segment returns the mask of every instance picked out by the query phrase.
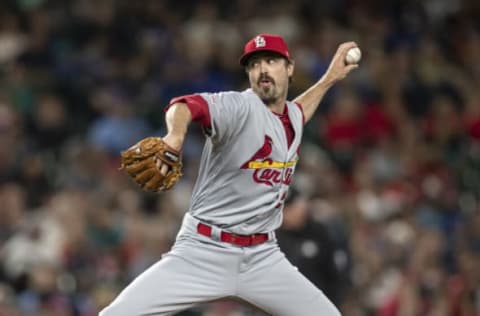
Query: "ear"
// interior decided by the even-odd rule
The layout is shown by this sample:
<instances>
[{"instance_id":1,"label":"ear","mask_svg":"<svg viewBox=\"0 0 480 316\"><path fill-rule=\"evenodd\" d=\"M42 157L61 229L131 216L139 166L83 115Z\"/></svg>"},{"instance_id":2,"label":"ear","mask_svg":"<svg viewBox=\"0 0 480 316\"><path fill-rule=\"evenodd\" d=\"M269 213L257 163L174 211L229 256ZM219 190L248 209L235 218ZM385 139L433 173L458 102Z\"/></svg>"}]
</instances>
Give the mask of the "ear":
<instances>
[{"instance_id":1,"label":"ear","mask_svg":"<svg viewBox=\"0 0 480 316\"><path fill-rule=\"evenodd\" d=\"M293 59L287 64L287 72L289 77L291 77L293 74L295 66L295 63Z\"/></svg>"}]
</instances>

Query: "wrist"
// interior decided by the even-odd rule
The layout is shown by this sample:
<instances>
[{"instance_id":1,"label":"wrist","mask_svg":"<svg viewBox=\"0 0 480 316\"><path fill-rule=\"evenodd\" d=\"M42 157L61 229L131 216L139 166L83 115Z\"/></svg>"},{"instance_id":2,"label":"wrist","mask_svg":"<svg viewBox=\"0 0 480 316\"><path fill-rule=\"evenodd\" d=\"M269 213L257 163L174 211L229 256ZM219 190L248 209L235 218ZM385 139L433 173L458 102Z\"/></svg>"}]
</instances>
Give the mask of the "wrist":
<instances>
[{"instance_id":1,"label":"wrist","mask_svg":"<svg viewBox=\"0 0 480 316\"><path fill-rule=\"evenodd\" d=\"M326 89L328 89L333 86L336 82L336 80L327 74L324 74L320 79L318 82L318 84L323 86Z\"/></svg>"},{"instance_id":2,"label":"wrist","mask_svg":"<svg viewBox=\"0 0 480 316\"><path fill-rule=\"evenodd\" d=\"M185 139L185 135L178 134L174 133L168 133L163 139L169 146L176 150L180 151L183 145L184 139Z\"/></svg>"}]
</instances>

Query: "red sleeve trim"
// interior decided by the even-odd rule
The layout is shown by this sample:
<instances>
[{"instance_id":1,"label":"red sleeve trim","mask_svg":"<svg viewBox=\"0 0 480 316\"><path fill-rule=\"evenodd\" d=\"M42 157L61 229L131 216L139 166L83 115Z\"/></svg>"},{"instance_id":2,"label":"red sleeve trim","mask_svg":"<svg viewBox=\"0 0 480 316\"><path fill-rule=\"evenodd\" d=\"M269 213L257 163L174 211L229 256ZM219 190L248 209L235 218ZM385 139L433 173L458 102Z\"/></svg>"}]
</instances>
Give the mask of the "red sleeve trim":
<instances>
[{"instance_id":1,"label":"red sleeve trim","mask_svg":"<svg viewBox=\"0 0 480 316\"><path fill-rule=\"evenodd\" d=\"M303 108L301 104L297 102L294 103L298 106L298 107L300 110L302 114L302 118L303 124L304 126L306 122L304 113Z\"/></svg>"},{"instance_id":2,"label":"red sleeve trim","mask_svg":"<svg viewBox=\"0 0 480 316\"><path fill-rule=\"evenodd\" d=\"M187 95L174 98L170 101L168 106L165 109L166 112L172 104L179 103L185 103L189 109L192 116L192 120L200 124L204 128L211 128L211 119L208 104L203 97L197 94L190 94L192 95Z\"/></svg>"}]
</instances>

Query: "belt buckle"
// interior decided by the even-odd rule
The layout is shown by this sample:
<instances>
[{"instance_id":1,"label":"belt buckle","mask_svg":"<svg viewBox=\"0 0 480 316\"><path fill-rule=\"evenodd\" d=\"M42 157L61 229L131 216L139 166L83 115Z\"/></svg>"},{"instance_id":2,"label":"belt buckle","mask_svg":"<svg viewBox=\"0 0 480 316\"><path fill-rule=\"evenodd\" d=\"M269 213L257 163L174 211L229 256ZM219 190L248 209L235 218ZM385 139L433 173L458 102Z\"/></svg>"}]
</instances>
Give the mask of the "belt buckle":
<instances>
[{"instance_id":1,"label":"belt buckle","mask_svg":"<svg viewBox=\"0 0 480 316\"><path fill-rule=\"evenodd\" d=\"M235 244L243 247L247 247L252 245L252 235L247 235L231 234L231 242Z\"/></svg>"},{"instance_id":2,"label":"belt buckle","mask_svg":"<svg viewBox=\"0 0 480 316\"><path fill-rule=\"evenodd\" d=\"M244 242L243 242L247 236L237 235L239 234L230 233L230 242L237 245L244 246L245 246Z\"/></svg>"},{"instance_id":3,"label":"belt buckle","mask_svg":"<svg viewBox=\"0 0 480 316\"><path fill-rule=\"evenodd\" d=\"M268 233L266 237L265 234L255 234L251 236L251 244L253 245L260 244L269 240Z\"/></svg>"},{"instance_id":4,"label":"belt buckle","mask_svg":"<svg viewBox=\"0 0 480 316\"><path fill-rule=\"evenodd\" d=\"M267 240L268 240L268 237L265 239L263 234L241 235L232 233L222 232L228 235L228 242L235 245L242 246L244 247L251 246L262 243Z\"/></svg>"},{"instance_id":5,"label":"belt buckle","mask_svg":"<svg viewBox=\"0 0 480 316\"><path fill-rule=\"evenodd\" d=\"M255 244L261 243L260 237L262 236L258 234L254 234L250 236L251 244L253 245L257 245Z\"/></svg>"}]
</instances>

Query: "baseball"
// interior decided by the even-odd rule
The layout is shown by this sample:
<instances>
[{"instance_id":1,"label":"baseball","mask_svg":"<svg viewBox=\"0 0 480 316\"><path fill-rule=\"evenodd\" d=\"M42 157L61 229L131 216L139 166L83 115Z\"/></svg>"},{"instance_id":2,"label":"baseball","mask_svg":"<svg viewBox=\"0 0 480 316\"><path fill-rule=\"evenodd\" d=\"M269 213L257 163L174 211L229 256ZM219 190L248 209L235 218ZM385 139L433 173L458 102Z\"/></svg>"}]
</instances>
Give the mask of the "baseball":
<instances>
[{"instance_id":1,"label":"baseball","mask_svg":"<svg viewBox=\"0 0 480 316\"><path fill-rule=\"evenodd\" d=\"M361 57L361 50L357 47L352 47L354 48L350 48L347 53L345 59L346 64L356 64L360 61Z\"/></svg>"}]
</instances>

